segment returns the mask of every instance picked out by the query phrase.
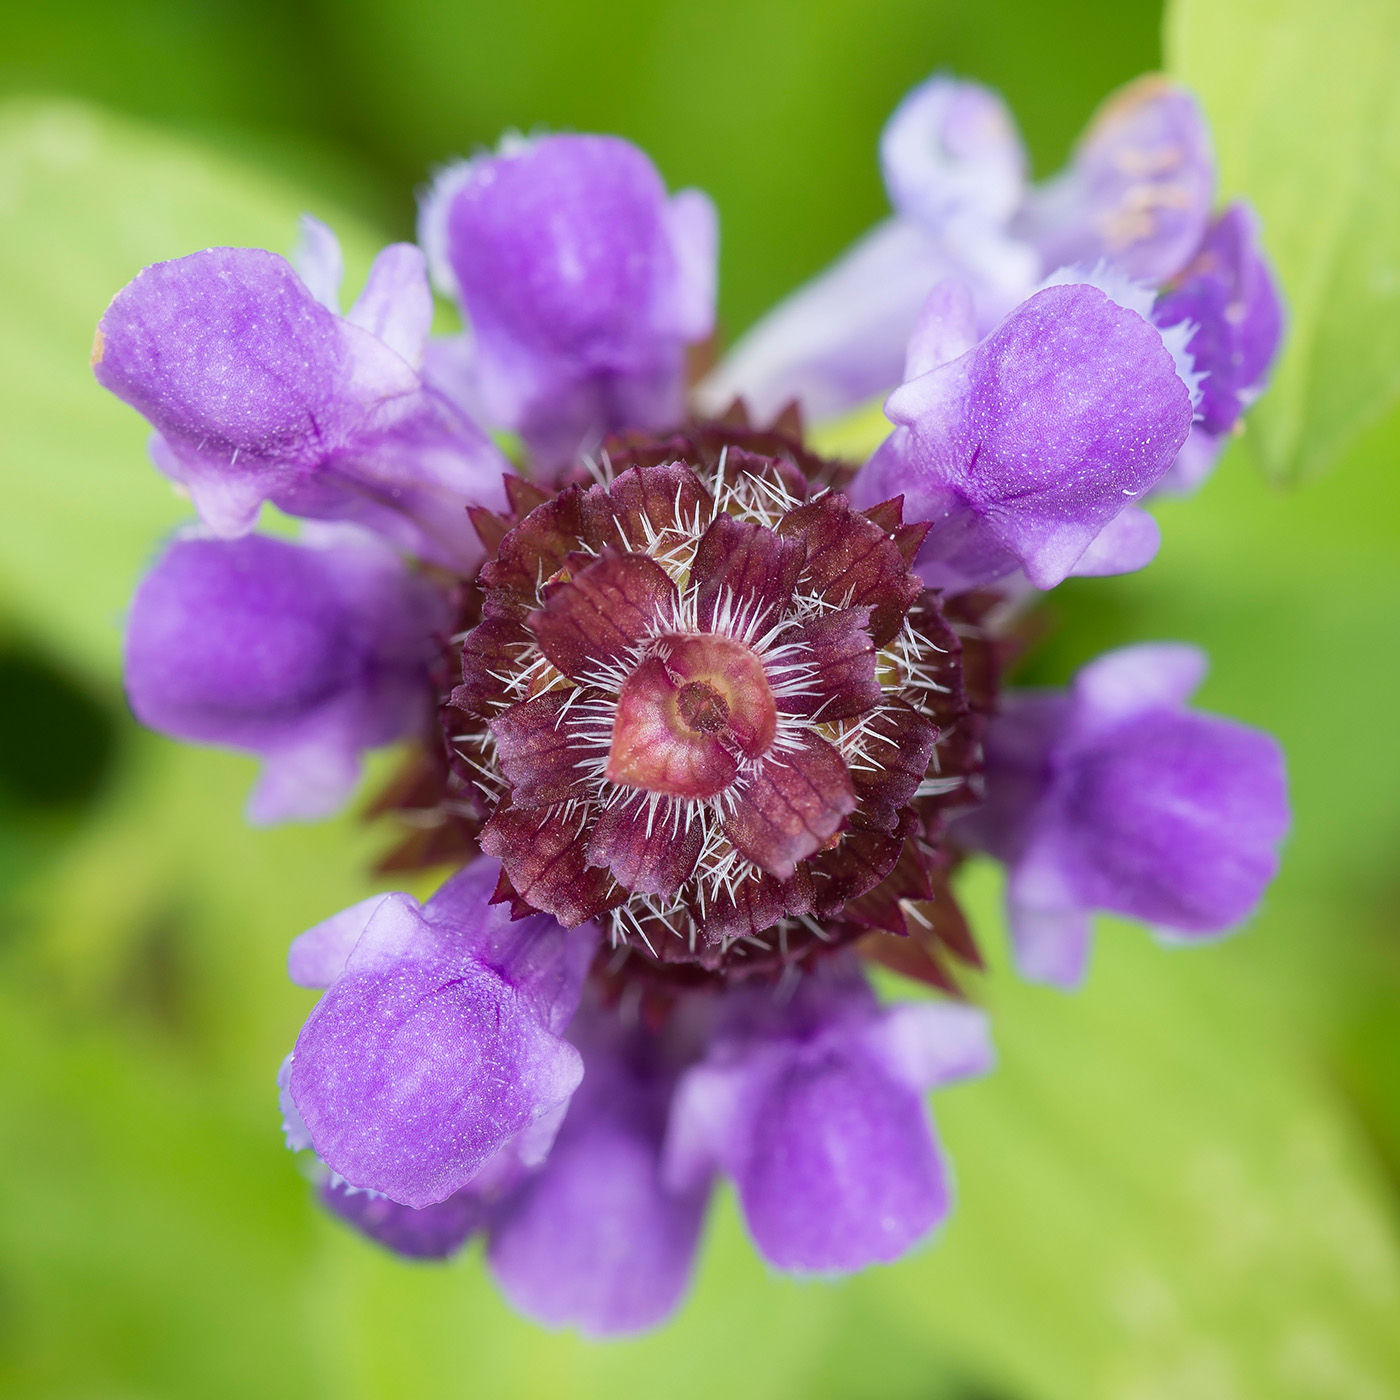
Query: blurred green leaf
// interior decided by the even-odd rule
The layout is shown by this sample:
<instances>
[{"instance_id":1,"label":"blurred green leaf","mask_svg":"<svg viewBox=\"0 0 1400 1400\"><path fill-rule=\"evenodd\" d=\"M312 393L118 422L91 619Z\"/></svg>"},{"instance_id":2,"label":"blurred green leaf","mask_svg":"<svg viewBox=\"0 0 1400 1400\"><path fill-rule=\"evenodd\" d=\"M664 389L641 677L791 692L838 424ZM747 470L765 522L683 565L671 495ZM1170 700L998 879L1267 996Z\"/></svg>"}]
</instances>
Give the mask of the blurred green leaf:
<instances>
[{"instance_id":1,"label":"blurred green leaf","mask_svg":"<svg viewBox=\"0 0 1400 1400\"><path fill-rule=\"evenodd\" d=\"M241 164L78 104L13 103L0 109L0 467L6 483L5 511L0 512L0 608L34 643L109 681L115 674L121 620L132 585L163 534L192 513L145 459L146 426L137 414L97 387L88 364L94 328L110 298L145 265L215 244L255 245L288 251L296 238L296 220L308 206L343 233L352 280L367 267L371 239L340 212Z\"/></svg>"},{"instance_id":2,"label":"blurred green leaf","mask_svg":"<svg viewBox=\"0 0 1400 1400\"><path fill-rule=\"evenodd\" d=\"M1272 387L1251 416L1254 445L1269 477L1287 481L1312 476L1332 465L1361 431L1379 419L1400 395L1400 8L1390 0L1353 0L1331 5L1314 0L1171 0L1165 27L1168 66L1203 97L1219 151L1223 194L1250 198L1263 217L1265 242L1283 280L1291 315L1287 344Z\"/></svg>"},{"instance_id":3,"label":"blurred green leaf","mask_svg":"<svg viewBox=\"0 0 1400 1400\"><path fill-rule=\"evenodd\" d=\"M860 0L709 0L613 0L597 6L570 0L426 0L408 7L389 0L314 0L331 56L357 94L368 146L391 155L409 185L421 180L429 167L496 141L504 129L558 128L615 132L643 145L672 186L697 184L714 196L721 214L721 319L732 333L740 330L888 212L875 156L879 130L905 91L943 66L1001 87L1018 113L1038 165L1054 169L1101 97L1112 87L1158 64L1160 0L1078 0L1072 15L1036 0L889 0L875 6Z\"/></svg>"}]
</instances>

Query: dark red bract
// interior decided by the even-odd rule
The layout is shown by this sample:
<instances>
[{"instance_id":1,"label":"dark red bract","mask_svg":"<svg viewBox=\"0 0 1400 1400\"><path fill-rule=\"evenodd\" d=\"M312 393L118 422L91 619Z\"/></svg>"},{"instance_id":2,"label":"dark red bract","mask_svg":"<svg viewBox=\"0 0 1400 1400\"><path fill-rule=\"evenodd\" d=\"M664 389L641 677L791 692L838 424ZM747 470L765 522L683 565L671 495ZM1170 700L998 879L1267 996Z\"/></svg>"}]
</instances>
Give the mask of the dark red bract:
<instances>
[{"instance_id":1,"label":"dark red bract","mask_svg":"<svg viewBox=\"0 0 1400 1400\"><path fill-rule=\"evenodd\" d=\"M502 862L498 898L571 924L600 919L617 957L651 976L730 976L770 968L861 937L870 951L932 981L947 981L927 948L938 942L976 957L944 883L943 809L968 800L978 761L977 719L965 692L962 642L910 567L925 528L903 525L898 500L858 513L839 492L840 468L806 454L784 434L707 424L665 441L638 439L609 443L600 480L568 484L552 496L520 481L510 484L511 516L473 515L494 555L482 569L460 639L460 680L445 698L446 772L438 774L438 823ZM435 840L419 833L395 863L415 863L448 840L443 829ZM392 800L401 807L427 804L407 790Z\"/></svg>"}]
</instances>

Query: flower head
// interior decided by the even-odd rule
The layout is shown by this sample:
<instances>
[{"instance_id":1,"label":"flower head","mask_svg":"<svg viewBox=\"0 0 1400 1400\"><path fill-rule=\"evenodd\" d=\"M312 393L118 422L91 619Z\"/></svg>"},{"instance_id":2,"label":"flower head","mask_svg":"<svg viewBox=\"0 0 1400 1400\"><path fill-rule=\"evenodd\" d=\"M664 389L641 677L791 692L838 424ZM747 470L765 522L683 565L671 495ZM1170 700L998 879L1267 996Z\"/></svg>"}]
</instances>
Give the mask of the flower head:
<instances>
[{"instance_id":1,"label":"flower head","mask_svg":"<svg viewBox=\"0 0 1400 1400\"><path fill-rule=\"evenodd\" d=\"M702 429L691 437L622 448L610 485L570 486L509 529L481 576L483 619L463 643L463 684L452 693L453 754L489 794L495 809L481 832L482 848L499 858L515 897L570 924L605 915L615 945L635 945L661 960L717 965L740 942L747 957L780 922L785 940L807 941L803 918L830 919L889 874L908 835L937 825L937 807L966 786L970 748L957 731L970 722L961 683L959 642L909 566L924 529L902 525L897 501L861 514L837 491L812 487L790 457L757 455Z\"/></svg>"},{"instance_id":2,"label":"flower head","mask_svg":"<svg viewBox=\"0 0 1400 1400\"><path fill-rule=\"evenodd\" d=\"M430 899L379 893L313 926L290 946L291 979L320 993L278 1078L288 1146L315 1153L321 1201L368 1237L413 1258L442 1258L478 1234L504 1294L538 1320L601 1335L654 1326L684 1295L713 1182L731 1177L756 1247L777 1269L832 1275L895 1259L930 1235L951 1209L951 1173L922 1100L927 1090L990 1068L989 1028L953 972L982 962L949 880L968 851L987 850L1008 864L1012 935L1027 975L1069 983L1083 972L1091 910L1114 909L1191 938L1245 918L1272 872L1287 816L1278 752L1264 735L1184 708L1199 662L1183 648L1130 649L1087 667L1067 697L1002 693L1029 587L1145 565L1159 536L1137 503L1163 482L1191 432L1222 433L1264 377L1279 320L1245 215L1228 212L1204 238L1210 163L1190 100L1154 83L1109 109L1058 186L1029 192L1010 120L990 93L939 79L912 95L888 128L881 154L901 218L836 278L849 294L896 247L913 254L881 306L894 431L865 464L824 460L803 443L801 413L704 415L685 400L684 349L711 331L714 212L695 192L670 196L643 153L612 137L520 139L442 173L422 211L427 256L468 322L463 334L433 343L423 255L391 246L347 317L338 314L339 250L329 229L307 222L297 272L270 252L218 249L148 269L117 297L99 329L98 377L152 421L157 464L187 488L205 525L173 541L138 591L128 635L128 692L141 719L180 738L250 749L265 761L252 812L261 819L319 815L349 795L363 749L409 736L414 748L371 810L408 825L381 871L455 869ZM866 960L939 988L951 1001L882 1004L866 977ZM309 521L296 541L249 534L263 500ZM506 470L487 434L506 428L525 444L522 474ZM1109 261L1043 278L1050 248Z\"/></svg>"}]
</instances>

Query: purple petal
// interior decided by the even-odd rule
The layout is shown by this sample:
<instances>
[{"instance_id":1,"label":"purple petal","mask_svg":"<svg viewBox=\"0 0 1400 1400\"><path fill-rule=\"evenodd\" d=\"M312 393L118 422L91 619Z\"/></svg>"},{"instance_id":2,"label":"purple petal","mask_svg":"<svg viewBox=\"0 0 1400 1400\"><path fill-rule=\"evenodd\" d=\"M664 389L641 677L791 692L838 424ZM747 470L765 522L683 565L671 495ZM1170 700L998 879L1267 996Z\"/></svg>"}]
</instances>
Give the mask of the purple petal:
<instances>
[{"instance_id":1,"label":"purple petal","mask_svg":"<svg viewBox=\"0 0 1400 1400\"><path fill-rule=\"evenodd\" d=\"M291 261L301 279L316 300L334 314L339 314L339 291L343 278L343 258L338 238L326 224L307 213L299 222L298 240Z\"/></svg>"},{"instance_id":2,"label":"purple petal","mask_svg":"<svg viewBox=\"0 0 1400 1400\"><path fill-rule=\"evenodd\" d=\"M1155 643L1111 652L1080 672L1070 693L1013 697L985 731L986 801L954 827L959 843L988 850L1009 864L1007 899L1019 964L1025 975L1070 986L1079 980L1087 963L1090 912L1099 908L1138 918L1180 937L1211 936L1227 930L1251 913L1276 869L1289 818L1282 754L1271 737L1230 721L1187 710L1184 703L1203 677L1206 660L1196 647Z\"/></svg>"},{"instance_id":3,"label":"purple petal","mask_svg":"<svg viewBox=\"0 0 1400 1400\"><path fill-rule=\"evenodd\" d=\"M1277 848L1288 826L1282 755L1271 737L1210 715L1158 713L1134 719L1113 734L1078 752L1065 780L1064 811L1086 866L1079 887L1082 902L1189 933L1219 933L1251 913L1278 867Z\"/></svg>"},{"instance_id":4,"label":"purple petal","mask_svg":"<svg viewBox=\"0 0 1400 1400\"><path fill-rule=\"evenodd\" d=\"M374 914L389 894L375 894L345 909L307 930L293 940L288 953L288 977L299 986L316 989L327 989L341 974L352 951Z\"/></svg>"},{"instance_id":5,"label":"purple petal","mask_svg":"<svg viewBox=\"0 0 1400 1400\"><path fill-rule=\"evenodd\" d=\"M1011 119L997 95L979 85L937 77L910 92L890 119L881 137L881 160L891 201L900 216L877 226L824 271L785 300L749 331L696 391L703 411L716 414L740 396L759 421L771 420L789 402L797 399L809 420L834 416L896 386L921 307L939 282L954 277L968 286L981 329L988 329L1028 293L1043 270L1034 248L1008 235L1004 227L1019 202L1024 176L1024 156Z\"/></svg>"},{"instance_id":6,"label":"purple petal","mask_svg":"<svg viewBox=\"0 0 1400 1400\"><path fill-rule=\"evenodd\" d=\"M446 622L445 602L425 580L408 572L391 550L356 532L336 531L317 536L314 544L295 544L254 535L235 541L184 539L173 544L142 583L133 602L126 640L126 685L133 710L142 722L181 739L244 748L265 756L268 766L254 811L263 820L323 816L341 803L356 779L361 751L398 739L419 723L430 701L427 671L436 629Z\"/></svg>"},{"instance_id":7,"label":"purple petal","mask_svg":"<svg viewBox=\"0 0 1400 1400\"><path fill-rule=\"evenodd\" d=\"M722 1023L705 1061L684 1074L673 1104L666 1153L667 1178L678 1185L700 1180L716 1164L733 1176L753 1239L772 1265L798 1273L846 1272L897 1258L931 1230L948 1212L948 1178L918 1088L984 1069L991 1058L979 1012L878 1008L854 963L842 960L804 978L790 1002L778 1002L770 993L732 992L722 1009Z\"/></svg>"},{"instance_id":8,"label":"purple petal","mask_svg":"<svg viewBox=\"0 0 1400 1400\"><path fill-rule=\"evenodd\" d=\"M1071 165L1062 175L1035 189L1012 228L1037 246L1047 269L1073 264L1089 266L1104 258L1138 281L1158 286L1180 271L1195 250L1208 222L1214 191L1214 165L1206 123L1194 98L1159 74L1135 80L1108 99L1081 140Z\"/></svg>"},{"instance_id":9,"label":"purple petal","mask_svg":"<svg viewBox=\"0 0 1400 1400\"><path fill-rule=\"evenodd\" d=\"M1204 373L1200 429L1217 437L1231 430L1244 410L1262 390L1280 342L1283 328L1282 308L1271 271L1259 245L1257 221L1247 205L1236 202L1215 221L1177 283L1159 299L1152 317L1160 328L1186 324L1193 328L1187 347L1197 370Z\"/></svg>"},{"instance_id":10,"label":"purple petal","mask_svg":"<svg viewBox=\"0 0 1400 1400\"><path fill-rule=\"evenodd\" d=\"M422 365L427 340L433 317L433 304L423 254L412 244L394 244L383 249L372 264L365 286L347 316L347 320L371 333L416 369Z\"/></svg>"},{"instance_id":11,"label":"purple petal","mask_svg":"<svg viewBox=\"0 0 1400 1400\"><path fill-rule=\"evenodd\" d=\"M1087 284L1049 287L1022 304L975 351L900 388L887 402L887 412L898 428L852 484L850 495L858 506L904 494L906 518L935 522L919 554L918 569L930 586L961 589L998 578L1020 566L1038 588L1051 588L1065 577L1107 524L1145 493L1169 468L1188 431L1192 413L1190 394L1158 332L1141 317Z\"/></svg>"},{"instance_id":12,"label":"purple petal","mask_svg":"<svg viewBox=\"0 0 1400 1400\"><path fill-rule=\"evenodd\" d=\"M490 1211L480 1196L469 1190L461 1191L439 1203L418 1209L400 1204L383 1195L354 1189L333 1177L321 1185L318 1194L323 1206L377 1243L404 1257L423 1259L443 1259L458 1251L475 1232L484 1228Z\"/></svg>"},{"instance_id":13,"label":"purple petal","mask_svg":"<svg viewBox=\"0 0 1400 1400\"><path fill-rule=\"evenodd\" d=\"M547 1162L506 1204L492 1230L488 1259L503 1292L518 1309L547 1326L572 1326L589 1335L617 1335L655 1326L673 1311L687 1288L708 1193L708 1181L677 1191L661 1180L660 1153L670 1087L665 1048L652 1036L636 1031L631 1040L593 1036L580 1040L586 1074Z\"/></svg>"},{"instance_id":14,"label":"purple petal","mask_svg":"<svg viewBox=\"0 0 1400 1400\"><path fill-rule=\"evenodd\" d=\"M423 239L431 257L460 299L477 343L477 385L494 421L520 431L540 461L557 466L619 426L661 429L680 419L683 409L683 345L708 334L713 322L714 213L704 196L692 191L668 200L662 180L642 151L616 137L562 135L509 143L500 152L445 171L422 210Z\"/></svg>"},{"instance_id":15,"label":"purple petal","mask_svg":"<svg viewBox=\"0 0 1400 1400\"><path fill-rule=\"evenodd\" d=\"M940 1002L905 1002L888 1007L866 1032L865 1043L879 1058L889 1073L915 1091L919 1092L989 1072L995 1064L987 1014L972 1006Z\"/></svg>"},{"instance_id":16,"label":"purple petal","mask_svg":"<svg viewBox=\"0 0 1400 1400\"><path fill-rule=\"evenodd\" d=\"M1161 533L1156 520L1145 511L1137 508L1128 508L1108 523L1089 545L1072 568L1071 577L1101 577L1133 572L1145 567L1154 559L1160 547Z\"/></svg>"},{"instance_id":17,"label":"purple petal","mask_svg":"<svg viewBox=\"0 0 1400 1400\"><path fill-rule=\"evenodd\" d=\"M496 872L488 862L482 871L468 867L423 909L407 895L387 895L372 915L342 971L310 1015L294 1050L288 1089L321 1158L351 1185L383 1193L402 1205L420 1208L445 1200L466 1185L505 1144L526 1134L566 1103L582 1073L577 1053L556 1035L572 1014L596 933L567 934L550 920L535 917L512 927L506 910L483 902Z\"/></svg>"},{"instance_id":18,"label":"purple petal","mask_svg":"<svg viewBox=\"0 0 1400 1400\"><path fill-rule=\"evenodd\" d=\"M939 75L910 91L887 121L880 139L881 166L892 206L901 214L933 233L940 233L951 223L963 222L998 229L1008 221L1023 199L1027 161L1013 118L998 94L984 86Z\"/></svg>"},{"instance_id":19,"label":"purple petal","mask_svg":"<svg viewBox=\"0 0 1400 1400\"><path fill-rule=\"evenodd\" d=\"M947 278L935 286L922 306L908 341L902 381L907 382L961 357L976 346L978 339L973 301L966 283L957 278Z\"/></svg>"},{"instance_id":20,"label":"purple petal","mask_svg":"<svg viewBox=\"0 0 1400 1400\"><path fill-rule=\"evenodd\" d=\"M873 1060L852 1047L832 1046L800 1057L775 1079L759 1102L746 1159L734 1169L745 1216L760 1252L777 1268L798 1272L850 1272L876 1262L893 1262L932 1229L948 1213L949 1195L946 1171L918 1096L889 1078Z\"/></svg>"},{"instance_id":21,"label":"purple petal","mask_svg":"<svg viewBox=\"0 0 1400 1400\"><path fill-rule=\"evenodd\" d=\"M423 908L426 920L460 942L485 964L499 972L529 1001L543 1025L561 1036L572 1020L598 940L597 927L587 924L565 929L545 914L514 919L503 905L491 904L501 868L494 860L476 860L445 882Z\"/></svg>"},{"instance_id":22,"label":"purple petal","mask_svg":"<svg viewBox=\"0 0 1400 1400\"><path fill-rule=\"evenodd\" d=\"M1081 735L1108 728L1121 720L1156 710L1183 706L1201 685L1208 668L1208 658L1200 648L1183 643L1143 643L1109 652L1079 670L1073 685L1076 731Z\"/></svg>"},{"instance_id":23,"label":"purple petal","mask_svg":"<svg viewBox=\"0 0 1400 1400\"><path fill-rule=\"evenodd\" d=\"M1078 905L1041 907L1012 893L1008 899L1008 916L1018 972L1026 979L1072 990L1081 984L1087 972L1092 929L1090 915Z\"/></svg>"},{"instance_id":24,"label":"purple petal","mask_svg":"<svg viewBox=\"0 0 1400 1400\"><path fill-rule=\"evenodd\" d=\"M463 512L464 503L498 504L504 459L480 430L424 386L412 366L384 341L321 306L284 259L257 249L214 249L147 268L113 300L98 329L93 368L100 382L143 414L161 434L160 466L187 487L205 523L218 534L234 537L251 529L263 500L312 519L354 520L378 530L406 549L464 569L480 560L480 547Z\"/></svg>"}]
</instances>

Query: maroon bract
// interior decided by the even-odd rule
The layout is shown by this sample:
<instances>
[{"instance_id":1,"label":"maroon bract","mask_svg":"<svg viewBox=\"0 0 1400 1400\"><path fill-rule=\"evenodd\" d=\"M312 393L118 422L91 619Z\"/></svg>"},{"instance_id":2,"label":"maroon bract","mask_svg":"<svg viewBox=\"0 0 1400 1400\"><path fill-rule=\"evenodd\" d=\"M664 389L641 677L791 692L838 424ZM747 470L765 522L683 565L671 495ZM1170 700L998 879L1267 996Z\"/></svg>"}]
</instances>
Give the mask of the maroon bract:
<instances>
[{"instance_id":1,"label":"maroon bract","mask_svg":"<svg viewBox=\"0 0 1400 1400\"><path fill-rule=\"evenodd\" d=\"M892 922L844 914L891 875L906 848L915 879L895 899L927 900L942 866L940 808L968 783L979 753L962 681L961 643L909 565L925 531L903 525L897 500L857 513L841 494L808 478L833 480L840 469L784 448L782 434L763 434L763 455L740 445L758 436L741 426L708 425L678 438L613 443L595 483L567 485L553 498L521 497L508 520L476 512L478 527L497 552L480 573L481 614L462 646L462 679L444 712L456 782L474 785L487 802L479 845L503 865L498 897L570 924L601 918L614 948L632 950L644 968L677 963L733 972L806 956Z\"/></svg>"}]
</instances>

